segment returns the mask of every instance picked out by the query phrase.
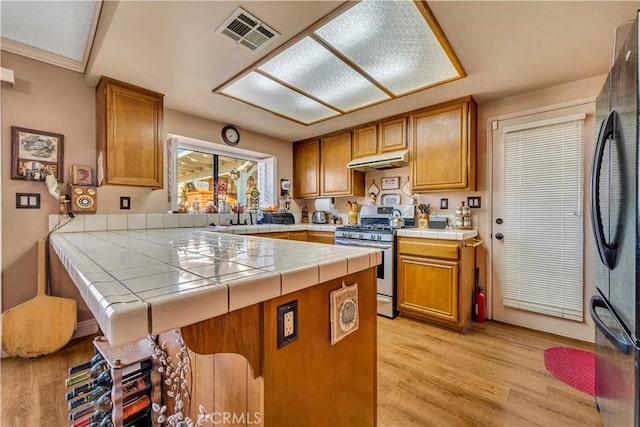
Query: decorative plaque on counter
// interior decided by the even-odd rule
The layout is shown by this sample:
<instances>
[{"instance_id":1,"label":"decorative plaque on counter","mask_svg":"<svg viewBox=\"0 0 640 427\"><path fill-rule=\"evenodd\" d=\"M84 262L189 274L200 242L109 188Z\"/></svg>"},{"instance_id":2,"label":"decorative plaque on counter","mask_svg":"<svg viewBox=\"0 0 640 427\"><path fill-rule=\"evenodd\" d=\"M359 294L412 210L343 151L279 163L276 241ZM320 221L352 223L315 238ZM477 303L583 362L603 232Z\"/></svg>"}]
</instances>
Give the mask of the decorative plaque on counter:
<instances>
[{"instance_id":1,"label":"decorative plaque on counter","mask_svg":"<svg viewBox=\"0 0 640 427\"><path fill-rule=\"evenodd\" d=\"M358 283L348 286L343 282L341 288L330 292L330 309L331 331L331 344L334 345L345 337L358 329L359 325L358 300Z\"/></svg>"}]
</instances>

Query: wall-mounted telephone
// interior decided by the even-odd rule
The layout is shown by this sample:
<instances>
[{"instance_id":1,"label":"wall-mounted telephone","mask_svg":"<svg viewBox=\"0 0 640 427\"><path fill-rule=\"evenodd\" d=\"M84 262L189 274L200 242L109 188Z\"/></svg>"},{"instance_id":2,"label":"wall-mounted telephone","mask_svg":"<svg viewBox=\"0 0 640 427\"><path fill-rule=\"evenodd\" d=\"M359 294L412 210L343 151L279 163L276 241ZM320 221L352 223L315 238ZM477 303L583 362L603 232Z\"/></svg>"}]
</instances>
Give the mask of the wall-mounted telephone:
<instances>
[{"instance_id":1,"label":"wall-mounted telephone","mask_svg":"<svg viewBox=\"0 0 640 427\"><path fill-rule=\"evenodd\" d=\"M78 186L69 184L70 206L70 210L79 213L95 213L97 210L97 191L95 187L89 186Z\"/></svg>"},{"instance_id":2,"label":"wall-mounted telephone","mask_svg":"<svg viewBox=\"0 0 640 427\"><path fill-rule=\"evenodd\" d=\"M60 204L59 211L60 215L67 215L72 219L74 216L74 212L79 213L95 213L97 210L97 191L96 187L90 186L82 186L68 185L69 194L67 195L61 193L59 185L56 178L52 174L48 174L45 179L46 184L49 192Z\"/></svg>"}]
</instances>

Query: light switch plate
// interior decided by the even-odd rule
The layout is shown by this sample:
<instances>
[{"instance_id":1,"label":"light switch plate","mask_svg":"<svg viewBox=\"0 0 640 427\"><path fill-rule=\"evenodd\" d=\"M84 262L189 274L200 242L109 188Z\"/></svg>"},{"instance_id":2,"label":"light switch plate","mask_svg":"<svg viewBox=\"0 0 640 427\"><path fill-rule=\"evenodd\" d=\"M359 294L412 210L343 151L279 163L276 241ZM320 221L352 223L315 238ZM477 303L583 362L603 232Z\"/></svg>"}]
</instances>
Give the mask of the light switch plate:
<instances>
[{"instance_id":1,"label":"light switch plate","mask_svg":"<svg viewBox=\"0 0 640 427\"><path fill-rule=\"evenodd\" d=\"M16 208L21 209L40 209L40 193L16 193Z\"/></svg>"},{"instance_id":2,"label":"light switch plate","mask_svg":"<svg viewBox=\"0 0 640 427\"><path fill-rule=\"evenodd\" d=\"M120 196L120 209L127 209L127 210L131 209L131 198L129 197Z\"/></svg>"},{"instance_id":3,"label":"light switch plate","mask_svg":"<svg viewBox=\"0 0 640 427\"><path fill-rule=\"evenodd\" d=\"M469 208L481 208L481 197L479 196L472 196L467 198L467 204Z\"/></svg>"},{"instance_id":4,"label":"light switch plate","mask_svg":"<svg viewBox=\"0 0 640 427\"><path fill-rule=\"evenodd\" d=\"M440 209L448 209L448 198L443 198L441 199L440 200Z\"/></svg>"}]
</instances>

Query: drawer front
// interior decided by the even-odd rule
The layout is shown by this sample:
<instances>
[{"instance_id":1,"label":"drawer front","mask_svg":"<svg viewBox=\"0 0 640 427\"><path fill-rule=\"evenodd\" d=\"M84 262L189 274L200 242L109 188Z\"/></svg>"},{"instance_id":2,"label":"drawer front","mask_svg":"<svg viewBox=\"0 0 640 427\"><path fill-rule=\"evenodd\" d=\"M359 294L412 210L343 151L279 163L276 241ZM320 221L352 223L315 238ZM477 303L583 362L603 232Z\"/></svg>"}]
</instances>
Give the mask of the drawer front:
<instances>
[{"instance_id":1,"label":"drawer front","mask_svg":"<svg viewBox=\"0 0 640 427\"><path fill-rule=\"evenodd\" d=\"M461 243L450 241L442 241L411 238L398 238L398 253L423 257L443 259L458 260Z\"/></svg>"}]
</instances>

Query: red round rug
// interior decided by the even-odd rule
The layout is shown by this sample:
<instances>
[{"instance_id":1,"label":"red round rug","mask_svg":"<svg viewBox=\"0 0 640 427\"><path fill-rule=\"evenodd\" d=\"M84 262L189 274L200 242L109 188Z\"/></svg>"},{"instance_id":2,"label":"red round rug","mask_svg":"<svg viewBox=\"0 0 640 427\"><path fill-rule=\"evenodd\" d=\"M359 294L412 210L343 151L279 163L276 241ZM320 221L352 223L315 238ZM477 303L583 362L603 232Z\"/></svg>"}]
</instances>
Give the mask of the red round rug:
<instances>
[{"instance_id":1,"label":"red round rug","mask_svg":"<svg viewBox=\"0 0 640 427\"><path fill-rule=\"evenodd\" d=\"M573 348L555 347L544 350L544 361L546 369L561 381L577 389L594 396L595 394L595 357L594 353Z\"/></svg>"}]
</instances>

